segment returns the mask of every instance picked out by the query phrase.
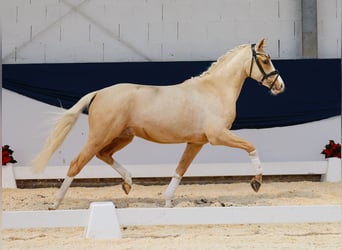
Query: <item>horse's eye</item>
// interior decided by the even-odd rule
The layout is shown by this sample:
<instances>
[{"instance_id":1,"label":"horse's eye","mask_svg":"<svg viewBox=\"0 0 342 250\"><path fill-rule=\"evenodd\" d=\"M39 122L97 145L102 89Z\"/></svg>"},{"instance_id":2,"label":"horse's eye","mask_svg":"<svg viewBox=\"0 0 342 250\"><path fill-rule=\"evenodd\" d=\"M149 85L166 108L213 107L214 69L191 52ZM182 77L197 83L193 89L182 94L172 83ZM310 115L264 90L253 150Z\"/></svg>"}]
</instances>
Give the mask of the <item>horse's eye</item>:
<instances>
[{"instance_id":1,"label":"horse's eye","mask_svg":"<svg viewBox=\"0 0 342 250\"><path fill-rule=\"evenodd\" d=\"M269 64L269 60L268 59L264 59L266 60L263 60L264 65L265 64Z\"/></svg>"}]
</instances>

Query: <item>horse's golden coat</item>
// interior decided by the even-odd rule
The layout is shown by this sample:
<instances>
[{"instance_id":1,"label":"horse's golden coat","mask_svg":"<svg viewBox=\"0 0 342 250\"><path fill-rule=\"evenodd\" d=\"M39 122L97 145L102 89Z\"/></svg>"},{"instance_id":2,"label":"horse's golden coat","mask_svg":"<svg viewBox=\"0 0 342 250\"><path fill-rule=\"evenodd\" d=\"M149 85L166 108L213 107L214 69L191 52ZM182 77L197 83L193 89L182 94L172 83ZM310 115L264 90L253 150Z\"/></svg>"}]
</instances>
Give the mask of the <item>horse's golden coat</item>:
<instances>
[{"instance_id":1,"label":"horse's golden coat","mask_svg":"<svg viewBox=\"0 0 342 250\"><path fill-rule=\"evenodd\" d=\"M42 170L51 156L62 142L72 127L81 111L90 104L88 115L89 119L89 134L87 143L78 156L71 162L68 174L68 178L73 178L95 155L116 169L121 168L127 181L131 176L120 166L116 165L112 155L131 142L135 135L150 141L161 143L188 143L176 170L177 180L182 177L192 161L204 144L222 145L243 149L256 159L253 161L259 168L260 162L253 145L248 141L233 134L230 130L236 115L236 103L246 77L251 77L270 89L274 95L284 91L285 86L278 72L274 68L269 57L264 51L265 40L263 38L256 46L244 45L239 46L223 55L204 73L178 84L170 86L147 86L128 83L123 83L111 86L89 94L84 97L62 117L41 153L37 157L34 162L34 170ZM261 182L261 173L257 173L257 177L253 179L252 186L255 190L259 189ZM129 192L130 182L125 181L124 190ZM58 195L62 200L65 190ZM179 181L175 181L173 189L178 185ZM60 201L55 206L56 209ZM253 67L256 62L257 66Z\"/></svg>"}]
</instances>

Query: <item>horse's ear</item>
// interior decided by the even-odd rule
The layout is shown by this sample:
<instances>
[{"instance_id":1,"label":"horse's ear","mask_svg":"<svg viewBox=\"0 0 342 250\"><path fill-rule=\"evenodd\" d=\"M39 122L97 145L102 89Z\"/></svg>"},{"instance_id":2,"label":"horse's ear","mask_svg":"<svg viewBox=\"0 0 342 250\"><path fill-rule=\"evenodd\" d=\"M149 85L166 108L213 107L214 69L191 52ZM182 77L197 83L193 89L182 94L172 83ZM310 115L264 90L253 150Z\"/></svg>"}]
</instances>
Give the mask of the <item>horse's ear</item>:
<instances>
[{"instance_id":1,"label":"horse's ear","mask_svg":"<svg viewBox=\"0 0 342 250\"><path fill-rule=\"evenodd\" d=\"M263 49L266 45L267 41L266 38L262 38L264 39L261 39L259 43L258 43L256 47L258 48L256 49Z\"/></svg>"}]
</instances>

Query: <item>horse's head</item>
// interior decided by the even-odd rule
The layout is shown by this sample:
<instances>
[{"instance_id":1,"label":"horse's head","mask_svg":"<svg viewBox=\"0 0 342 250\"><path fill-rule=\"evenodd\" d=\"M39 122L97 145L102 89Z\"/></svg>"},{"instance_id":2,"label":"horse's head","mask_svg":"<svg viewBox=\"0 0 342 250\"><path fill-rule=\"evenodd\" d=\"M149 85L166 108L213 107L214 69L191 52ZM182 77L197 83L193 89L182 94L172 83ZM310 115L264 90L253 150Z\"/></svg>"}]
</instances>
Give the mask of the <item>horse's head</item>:
<instances>
[{"instance_id":1,"label":"horse's head","mask_svg":"<svg viewBox=\"0 0 342 250\"><path fill-rule=\"evenodd\" d=\"M275 69L271 61L270 57L264 50L266 43L266 39L262 39L259 43L251 45L251 54L252 54L249 72L249 77L257 81L262 85L269 88L272 94L276 95L283 92L285 89L285 85L280 75L278 70Z\"/></svg>"}]
</instances>

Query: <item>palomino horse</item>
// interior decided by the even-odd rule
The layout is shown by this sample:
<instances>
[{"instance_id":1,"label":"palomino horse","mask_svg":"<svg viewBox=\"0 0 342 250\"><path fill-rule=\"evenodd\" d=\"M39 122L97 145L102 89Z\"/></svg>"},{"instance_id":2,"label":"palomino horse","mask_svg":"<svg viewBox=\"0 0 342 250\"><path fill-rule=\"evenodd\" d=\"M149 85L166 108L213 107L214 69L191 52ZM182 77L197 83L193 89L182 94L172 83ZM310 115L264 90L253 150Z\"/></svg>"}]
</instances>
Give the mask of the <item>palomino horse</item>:
<instances>
[{"instance_id":1,"label":"palomino horse","mask_svg":"<svg viewBox=\"0 0 342 250\"><path fill-rule=\"evenodd\" d=\"M258 44L242 45L228 52L211 65L207 71L198 76L194 77L176 85L158 87L124 83L111 86L88 94L83 97L60 118L42 150L33 161L33 170L37 172L44 169L52 155L62 143L83 110L88 107L89 133L87 143L77 157L72 160L67 175L56 196L55 204L48 209L57 209L73 179L91 159L95 156L107 163L121 175L124 181L123 188L127 195L130 191L132 183L131 174L122 166L112 158L113 154L130 143L135 136L159 143L188 143L185 150L168 187L165 193L166 206L171 208L173 195L183 176L194 158L205 144L222 145L244 149L249 155L252 163L255 168L255 176L251 181L252 188L257 192L262 184L262 167L256 149L252 143L233 134L230 130L236 115L236 102L246 78L250 77L270 89L271 93L275 95L284 91L285 86L282 79L272 63L269 56L264 50L266 40L262 39Z\"/></svg>"}]
</instances>

